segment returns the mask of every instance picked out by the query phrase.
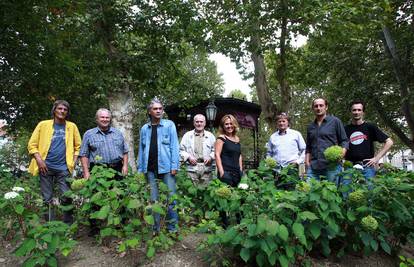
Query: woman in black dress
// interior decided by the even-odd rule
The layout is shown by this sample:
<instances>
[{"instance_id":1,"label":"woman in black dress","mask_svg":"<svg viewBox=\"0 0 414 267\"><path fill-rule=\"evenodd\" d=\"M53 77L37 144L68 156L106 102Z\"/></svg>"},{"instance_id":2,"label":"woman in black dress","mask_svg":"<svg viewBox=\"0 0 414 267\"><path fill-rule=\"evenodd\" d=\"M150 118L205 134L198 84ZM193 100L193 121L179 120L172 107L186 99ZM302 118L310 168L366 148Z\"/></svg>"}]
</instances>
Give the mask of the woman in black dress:
<instances>
[{"instance_id":1,"label":"woman in black dress","mask_svg":"<svg viewBox=\"0 0 414 267\"><path fill-rule=\"evenodd\" d=\"M240 140L237 134L239 127L238 123L234 116L227 114L221 119L219 127L219 135L215 144L215 156L218 173L218 178L223 182L233 187L237 187L241 179L242 173L242 160ZM228 219L225 212L221 212L220 214L225 228L228 224ZM236 214L238 222L240 219L239 215Z\"/></svg>"}]
</instances>

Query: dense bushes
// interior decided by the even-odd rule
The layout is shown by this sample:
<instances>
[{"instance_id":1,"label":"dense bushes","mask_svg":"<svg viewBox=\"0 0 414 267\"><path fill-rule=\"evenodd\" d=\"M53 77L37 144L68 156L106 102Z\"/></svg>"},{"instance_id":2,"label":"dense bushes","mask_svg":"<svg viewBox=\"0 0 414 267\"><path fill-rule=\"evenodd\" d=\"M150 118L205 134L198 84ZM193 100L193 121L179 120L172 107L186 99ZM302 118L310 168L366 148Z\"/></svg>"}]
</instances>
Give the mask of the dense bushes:
<instances>
[{"instance_id":1,"label":"dense bushes","mask_svg":"<svg viewBox=\"0 0 414 267\"><path fill-rule=\"evenodd\" d=\"M256 262L259 266L276 265L287 266L293 262L304 264L308 258L309 253L318 252L328 255L340 256L351 251L370 253L374 251L382 250L389 254L400 245L413 238L414 228L413 220L414 174L396 170L376 176L372 185L367 185L357 170L348 169L344 175L353 179L352 184L338 189L335 184L324 181L301 182L287 170L281 174L276 185L271 162L262 162L258 169L248 171L238 188L231 188L216 179L206 188L195 188L183 170L177 176L178 195L167 199L167 187L160 183L160 200L155 203L150 202L149 187L144 176L135 174L118 181L113 178L115 172L99 166L95 167L89 180L74 182L73 191L68 193L74 200L72 207L76 215L76 222L72 227L56 222L42 224L38 215L43 211L36 178L24 178L14 183L9 173L2 171L0 189L3 196L15 185L21 186L26 191L18 192L19 196L11 199L1 198L1 228L4 238L15 236L24 237L14 254L27 257L26 264L32 267L36 262L52 265L56 262L56 251L66 256L76 243L70 237L80 224L89 224L90 219L98 220L100 228L98 240L117 241L119 253L145 245L148 258L153 257L158 249L168 249L178 237L164 230L153 236L153 211L161 214L161 226L165 225L168 203L177 199L180 218L180 233L193 229L210 234L200 248L213 254L210 264L221 264L229 255L224 255L221 248L227 247L246 262ZM220 225L219 212L228 212L231 225L225 230ZM289 191L278 189L288 182L293 190ZM240 223L236 218L236 214L240 215Z\"/></svg>"}]
</instances>

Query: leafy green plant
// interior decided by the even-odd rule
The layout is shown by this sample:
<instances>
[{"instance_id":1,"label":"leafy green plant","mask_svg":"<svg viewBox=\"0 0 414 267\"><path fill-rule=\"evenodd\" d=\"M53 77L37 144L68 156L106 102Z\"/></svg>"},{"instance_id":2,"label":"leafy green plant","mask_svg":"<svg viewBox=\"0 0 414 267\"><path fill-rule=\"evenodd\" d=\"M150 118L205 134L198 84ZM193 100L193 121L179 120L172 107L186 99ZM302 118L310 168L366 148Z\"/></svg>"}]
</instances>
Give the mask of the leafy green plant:
<instances>
[{"instance_id":1,"label":"leafy green plant","mask_svg":"<svg viewBox=\"0 0 414 267\"><path fill-rule=\"evenodd\" d=\"M39 224L32 227L27 233L26 237L13 253L17 256L25 256L28 258L23 262L23 267L40 266L47 265L52 267L54 266L58 266L57 261L57 251L64 256L68 256L76 244L76 241L71 238L71 234L70 227L64 223L59 221L51 221L44 224Z\"/></svg>"}]
</instances>

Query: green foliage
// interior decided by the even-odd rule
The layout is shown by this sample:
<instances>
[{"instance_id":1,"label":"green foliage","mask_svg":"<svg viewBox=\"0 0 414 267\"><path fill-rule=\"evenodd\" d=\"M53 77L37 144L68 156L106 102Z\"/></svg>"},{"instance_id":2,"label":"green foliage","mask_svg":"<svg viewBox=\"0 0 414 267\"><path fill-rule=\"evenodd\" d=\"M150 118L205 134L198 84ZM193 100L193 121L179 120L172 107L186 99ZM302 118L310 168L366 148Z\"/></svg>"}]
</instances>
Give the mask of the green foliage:
<instances>
[{"instance_id":1,"label":"green foliage","mask_svg":"<svg viewBox=\"0 0 414 267\"><path fill-rule=\"evenodd\" d=\"M374 178L374 189L367 190L368 184L360 182L360 178L355 169L346 173L354 180L351 186L343 186L339 191L335 184L325 181L299 182L296 187L296 191L279 190L275 188L273 180L269 177L270 168L262 163L258 170L250 170L244 180L249 186L248 190L234 190L240 197L240 204L231 212L243 214L240 224L234 224L225 230L220 229L210 236L202 246L213 254L218 256L214 260L220 259L225 260L223 256L215 253L220 247L229 247L245 262L254 262L260 266L273 266L277 264L284 266L296 263L298 259L306 259L311 251L318 250L327 256L333 254L341 256L350 251L363 251L368 254L381 249L389 254L402 242L406 242L406 237L399 235L403 232L407 235L413 232L411 224L402 225L402 220L410 221L414 214L410 204L410 200L414 191L412 184L414 177L412 173L398 172ZM344 198L343 193L353 189L348 199ZM389 207L390 202L394 206L392 211ZM392 235L394 242L389 242Z\"/></svg>"},{"instance_id":2,"label":"green foliage","mask_svg":"<svg viewBox=\"0 0 414 267\"><path fill-rule=\"evenodd\" d=\"M82 199L89 199L89 201L82 201L77 208L77 218L80 223L88 224L90 219L96 219L100 228L100 233L98 237L101 240L105 238L117 238L121 241L118 247L118 252L123 252L137 247L144 243L147 247L147 257L153 257L156 250L161 249L166 249L174 243L171 236L165 233L166 216L168 205L177 198L175 196L168 198L168 187L163 183L159 183L159 189L160 197L158 202L151 202L150 197L150 190L145 178L142 174L128 175L119 180L114 179L115 171L101 166L95 166L91 172L90 178L81 182L82 188L77 188L76 195ZM153 212L160 214L161 218L161 226L162 232L153 237L153 229L154 221ZM81 180L75 180L74 183Z\"/></svg>"},{"instance_id":3,"label":"green foliage","mask_svg":"<svg viewBox=\"0 0 414 267\"><path fill-rule=\"evenodd\" d=\"M42 265L53 266L57 266L57 262L56 253L58 252L65 256L69 255L69 254L77 243L71 237L70 227L65 223L58 221L51 221L44 224L39 224L33 227L27 234L27 236L14 252L14 255L21 257L28 256L22 265L26 267Z\"/></svg>"}]
</instances>

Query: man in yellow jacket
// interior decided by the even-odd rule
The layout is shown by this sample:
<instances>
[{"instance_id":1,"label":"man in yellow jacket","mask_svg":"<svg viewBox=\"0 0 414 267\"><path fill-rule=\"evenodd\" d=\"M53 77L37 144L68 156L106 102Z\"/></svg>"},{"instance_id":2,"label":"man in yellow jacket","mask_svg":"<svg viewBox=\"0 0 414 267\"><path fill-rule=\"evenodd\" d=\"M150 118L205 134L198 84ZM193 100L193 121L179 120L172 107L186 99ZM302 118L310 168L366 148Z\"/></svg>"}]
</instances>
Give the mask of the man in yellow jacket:
<instances>
[{"instance_id":1,"label":"man in yellow jacket","mask_svg":"<svg viewBox=\"0 0 414 267\"><path fill-rule=\"evenodd\" d=\"M68 102L64 100L58 100L53 103L52 112L53 119L41 121L34 130L28 144L28 150L32 158L29 168L29 172L34 176L39 175L41 191L44 203L50 207L53 196L53 187L56 182L62 194L70 189L67 179L73 171L79 153L81 142L80 132L75 124L67 120L70 113L70 107ZM72 212L67 210L64 214L64 222L69 224L72 223ZM65 197L61 198L63 205L70 205L72 199ZM46 221L54 220L54 216L50 210L45 217Z\"/></svg>"}]
</instances>

